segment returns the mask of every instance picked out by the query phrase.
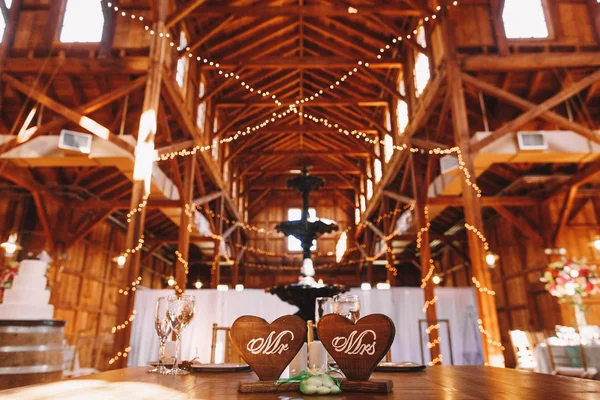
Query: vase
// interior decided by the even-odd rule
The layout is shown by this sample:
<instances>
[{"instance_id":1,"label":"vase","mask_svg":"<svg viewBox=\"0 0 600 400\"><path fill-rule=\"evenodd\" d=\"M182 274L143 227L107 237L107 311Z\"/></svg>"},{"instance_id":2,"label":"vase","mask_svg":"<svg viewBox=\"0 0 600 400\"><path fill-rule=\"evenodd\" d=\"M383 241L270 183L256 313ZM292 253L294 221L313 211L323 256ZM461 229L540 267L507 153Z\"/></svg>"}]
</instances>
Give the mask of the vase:
<instances>
[{"instance_id":1,"label":"vase","mask_svg":"<svg viewBox=\"0 0 600 400\"><path fill-rule=\"evenodd\" d=\"M575 313L576 323L579 332L583 327L587 326L587 323L585 314L585 310L581 296L575 295L573 298L573 305Z\"/></svg>"}]
</instances>

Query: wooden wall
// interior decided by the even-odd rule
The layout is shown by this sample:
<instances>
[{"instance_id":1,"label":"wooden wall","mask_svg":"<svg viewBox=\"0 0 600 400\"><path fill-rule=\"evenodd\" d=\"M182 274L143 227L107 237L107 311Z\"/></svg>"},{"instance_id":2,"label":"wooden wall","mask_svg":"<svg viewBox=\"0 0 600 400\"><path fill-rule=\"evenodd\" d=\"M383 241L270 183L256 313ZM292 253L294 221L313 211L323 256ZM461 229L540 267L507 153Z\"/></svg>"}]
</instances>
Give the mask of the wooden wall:
<instances>
[{"instance_id":1,"label":"wooden wall","mask_svg":"<svg viewBox=\"0 0 600 400\"><path fill-rule=\"evenodd\" d=\"M74 344L79 337L78 350L81 367L92 367L103 370L108 368L108 361L113 355L113 340L112 327L123 322L117 320L119 308L124 305L124 296L118 293L119 289L128 286L126 269L120 269L116 263L112 261L124 248L125 232L121 227L107 220L94 228L86 237L79 240L64 253L60 248L60 238L55 239L59 244L57 253L47 275L51 286L51 303L55 308L54 318L67 321L65 331L69 344ZM0 240L5 241L10 232L19 231L19 242L24 249L17 255L18 259L26 258L30 251L35 257L43 250L49 251L45 235L37 217L32 199L26 196L16 199L0 198ZM171 273L171 267L163 260L144 252L142 256L142 286L153 288L164 288L164 275ZM57 226L58 208L49 208L49 218L53 226ZM4 267L10 261L3 257L0 267Z\"/></svg>"}]
</instances>

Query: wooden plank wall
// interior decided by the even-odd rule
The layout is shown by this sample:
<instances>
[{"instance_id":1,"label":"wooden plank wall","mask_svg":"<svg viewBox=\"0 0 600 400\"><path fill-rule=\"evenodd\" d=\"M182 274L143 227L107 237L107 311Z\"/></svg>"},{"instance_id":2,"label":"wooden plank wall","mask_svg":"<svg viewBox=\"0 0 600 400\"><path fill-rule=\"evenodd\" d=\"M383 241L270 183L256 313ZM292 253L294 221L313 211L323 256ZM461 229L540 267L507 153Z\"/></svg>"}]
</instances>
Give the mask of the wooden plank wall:
<instances>
[{"instance_id":1,"label":"wooden plank wall","mask_svg":"<svg viewBox=\"0 0 600 400\"><path fill-rule=\"evenodd\" d=\"M118 290L127 286L127 270L119 268L112 259L124 250L125 234L122 228L106 220L71 247L62 257L55 257L48 274L51 285L51 303L55 308L54 318L67 321L65 331L69 344L74 344L79 337L78 350L81 367L93 367L100 370L107 369L109 359L113 356L112 349L113 335L110 328L125 321L117 321L118 309L123 305L124 296L119 294ZM43 250L47 250L46 238L35 213L35 209L32 199L25 197L15 200L0 198L0 238L3 242L16 227L19 234L19 243L24 247L17 257L25 258L30 251L35 256ZM170 273L172 267L162 260L143 253L142 285L151 288L164 288L163 276ZM52 225L56 227L57 209L50 208L49 215ZM15 221L14 215L19 215L21 209L24 209L21 221ZM2 257L0 267L4 267L8 261Z\"/></svg>"}]
</instances>

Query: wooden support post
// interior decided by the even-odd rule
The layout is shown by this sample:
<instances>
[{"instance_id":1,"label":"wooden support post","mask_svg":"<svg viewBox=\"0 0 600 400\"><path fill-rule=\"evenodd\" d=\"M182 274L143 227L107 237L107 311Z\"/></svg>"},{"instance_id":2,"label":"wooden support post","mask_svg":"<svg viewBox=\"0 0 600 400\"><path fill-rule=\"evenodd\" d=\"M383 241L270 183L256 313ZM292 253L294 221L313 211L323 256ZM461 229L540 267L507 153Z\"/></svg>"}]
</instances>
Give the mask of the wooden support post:
<instances>
[{"instance_id":1,"label":"wooden support post","mask_svg":"<svg viewBox=\"0 0 600 400\"><path fill-rule=\"evenodd\" d=\"M134 180L131 198L131 209L137 209L149 193L152 161L144 163L140 156L144 150L148 150L149 145L154 150L154 138L156 131L158 110L163 67L167 41L161 39L158 35L154 35L151 42L150 59L148 74L138 136L136 163L134 170ZM125 248L130 249L135 248L143 234L146 213L146 209L142 208L140 212L134 213L128 226ZM140 276L141 266L141 250L129 255L127 262L128 278L126 283L129 287ZM114 343L114 353L121 352L130 346L131 323L116 336ZM133 311L135 292L131 291L125 298L125 303L118 314L118 323L127 320ZM158 22L154 25L155 32L163 32L167 9L167 0L158 0ZM119 367L125 367L127 358L121 358L115 363ZM147 176L140 178L138 169L142 169L140 165L147 168L146 172Z\"/></svg>"},{"instance_id":2,"label":"wooden support post","mask_svg":"<svg viewBox=\"0 0 600 400\"><path fill-rule=\"evenodd\" d=\"M445 11L441 21L444 51L446 59L447 79L451 105L454 133L456 144L461 148L465 169L474 177L475 175L470 145L470 132L462 80L461 70L456 58L456 50L453 24ZM500 348L489 343L491 340L500 341L500 333L496 306L494 298L488 294L477 291L480 320L489 337L482 332L482 339L485 362L495 366L504 366L504 356ZM482 243L476 234L469 230L467 236L471 265L472 277L476 278L483 287L491 288L492 284L489 270L485 261L485 254ZM480 201L472 187L462 178L462 186L465 221L483 233L483 224Z\"/></svg>"},{"instance_id":3,"label":"wooden support post","mask_svg":"<svg viewBox=\"0 0 600 400\"><path fill-rule=\"evenodd\" d=\"M434 286L430 272L432 266L431 255L430 240L429 223L427 215L426 203L428 183L424 172L416 169L414 163L414 155L410 156L411 163L413 194L415 201L415 213L418 226L421 233L420 238L420 258L421 276L424 281L425 279L424 294L425 301L430 305L426 308L426 314L427 326L437 324L437 314L435 301ZM431 360L438 358L441 353L439 344L431 346L430 351ZM438 329L432 329L429 333L429 342L433 344L439 342Z\"/></svg>"},{"instance_id":4,"label":"wooden support post","mask_svg":"<svg viewBox=\"0 0 600 400\"><path fill-rule=\"evenodd\" d=\"M187 227L190 223L190 213L186 209L182 208L179 229L178 251L181 253L182 262L178 259L176 267L175 278L180 288L184 291L187 284L187 269L189 258L190 232ZM186 157L184 164L183 190L182 197L185 206L189 208L193 201L194 187L194 174L196 167L196 156ZM186 261L185 266L182 261Z\"/></svg>"}]
</instances>

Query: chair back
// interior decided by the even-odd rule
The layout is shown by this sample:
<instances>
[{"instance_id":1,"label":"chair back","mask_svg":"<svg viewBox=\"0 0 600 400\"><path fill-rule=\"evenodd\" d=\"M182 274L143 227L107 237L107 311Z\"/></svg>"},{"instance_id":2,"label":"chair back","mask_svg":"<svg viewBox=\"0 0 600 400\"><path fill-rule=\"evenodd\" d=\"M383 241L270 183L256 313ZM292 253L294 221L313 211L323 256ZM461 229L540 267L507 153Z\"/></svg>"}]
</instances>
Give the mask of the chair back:
<instances>
[{"instance_id":1,"label":"chair back","mask_svg":"<svg viewBox=\"0 0 600 400\"><path fill-rule=\"evenodd\" d=\"M213 364L215 363L216 355L216 350L218 339L218 334L221 330L225 333L224 350L224 354L223 363L238 363L242 361L241 357L237 349L233 346L232 341L230 335L231 327L219 327L215 322L212 329L212 337L211 352L210 363Z\"/></svg>"},{"instance_id":2,"label":"chair back","mask_svg":"<svg viewBox=\"0 0 600 400\"><path fill-rule=\"evenodd\" d=\"M586 373L588 369L586 358L585 350L581 343L577 345L559 346L547 344L548 352L552 371L558 371L561 367L566 368L576 368L581 369Z\"/></svg>"},{"instance_id":3,"label":"chair back","mask_svg":"<svg viewBox=\"0 0 600 400\"><path fill-rule=\"evenodd\" d=\"M517 366L517 369L524 369L533 370L537 364L535 354L535 336L536 332L527 332L520 330L510 330L509 335Z\"/></svg>"}]
</instances>

